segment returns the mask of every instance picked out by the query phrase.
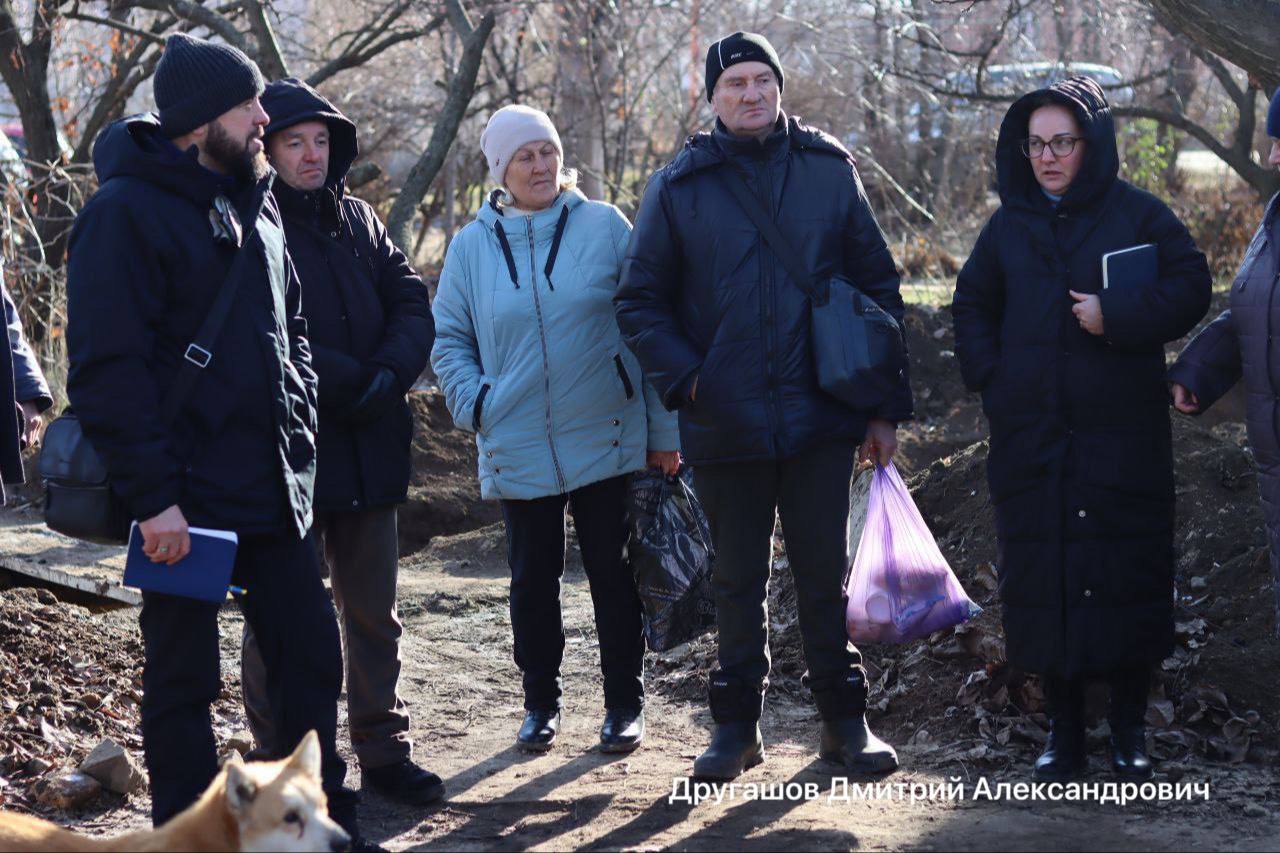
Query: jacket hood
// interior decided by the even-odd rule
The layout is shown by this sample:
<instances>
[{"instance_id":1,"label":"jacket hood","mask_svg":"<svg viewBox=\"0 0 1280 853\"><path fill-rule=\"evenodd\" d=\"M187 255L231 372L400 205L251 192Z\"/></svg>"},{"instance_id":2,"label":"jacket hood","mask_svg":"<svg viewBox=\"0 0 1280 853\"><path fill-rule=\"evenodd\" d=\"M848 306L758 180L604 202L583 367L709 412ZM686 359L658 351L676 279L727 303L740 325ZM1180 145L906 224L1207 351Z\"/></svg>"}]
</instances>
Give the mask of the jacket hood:
<instances>
[{"instance_id":1,"label":"jacket hood","mask_svg":"<svg viewBox=\"0 0 1280 853\"><path fill-rule=\"evenodd\" d=\"M548 208L532 213L532 225L536 239L541 236L543 230L550 232L554 230L562 209L567 208L571 211L587 200L580 190L573 188L562 191L553 203ZM495 224L505 219L496 200L492 193L477 212L475 219L492 231ZM525 228L508 225L503 228L509 235L512 242L523 240L526 233ZM514 222L519 220L508 220Z\"/></svg>"},{"instance_id":2,"label":"jacket hood","mask_svg":"<svg viewBox=\"0 0 1280 853\"><path fill-rule=\"evenodd\" d=\"M338 187L344 184L347 174L359 153L356 125L330 102L302 80L295 78L286 78L269 84L260 100L270 120L265 132L268 137L282 130L307 121L323 121L328 125L330 133L330 159L326 186Z\"/></svg>"},{"instance_id":3,"label":"jacket hood","mask_svg":"<svg viewBox=\"0 0 1280 853\"><path fill-rule=\"evenodd\" d=\"M670 180L677 180L695 172L724 162L730 157L746 151L751 142L736 141L727 147L724 139L727 133L717 118L716 130L700 132L689 137L684 146L668 166ZM837 139L817 129L804 124L799 117L788 117L785 113L780 116L778 130L774 134L784 133L791 150L812 150L827 153L854 162L853 156ZM725 149L740 145L743 151L737 152Z\"/></svg>"},{"instance_id":4,"label":"jacket hood","mask_svg":"<svg viewBox=\"0 0 1280 853\"><path fill-rule=\"evenodd\" d=\"M1119 162L1113 116L1103 91L1097 82L1087 76L1074 76L1023 96L1010 107L1001 124L996 151L998 190L1003 205L1046 210L1048 202L1034 176L1031 164L1021 148L1031 114L1046 102L1060 104L1073 112L1086 144L1084 162L1061 202L1064 207L1081 208L1105 195L1118 178Z\"/></svg>"},{"instance_id":5,"label":"jacket hood","mask_svg":"<svg viewBox=\"0 0 1280 853\"><path fill-rule=\"evenodd\" d=\"M134 176L202 204L209 202L220 193L235 192L235 179L211 171L199 163L195 146L183 151L175 147L160 130L159 118L152 114L140 114L118 120L105 127L96 139L93 151L93 160L99 185L114 177Z\"/></svg>"}]
</instances>

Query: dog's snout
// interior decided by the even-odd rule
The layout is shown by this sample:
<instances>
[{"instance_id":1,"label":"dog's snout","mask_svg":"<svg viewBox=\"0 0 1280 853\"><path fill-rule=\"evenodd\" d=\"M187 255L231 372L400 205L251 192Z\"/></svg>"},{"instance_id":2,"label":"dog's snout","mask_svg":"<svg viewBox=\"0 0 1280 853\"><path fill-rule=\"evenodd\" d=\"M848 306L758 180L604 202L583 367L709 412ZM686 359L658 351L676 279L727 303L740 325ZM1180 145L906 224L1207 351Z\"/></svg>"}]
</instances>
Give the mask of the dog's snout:
<instances>
[{"instance_id":1,"label":"dog's snout","mask_svg":"<svg viewBox=\"0 0 1280 853\"><path fill-rule=\"evenodd\" d=\"M334 853L342 853L351 849L351 838L345 831L339 830L331 834L330 849Z\"/></svg>"}]
</instances>

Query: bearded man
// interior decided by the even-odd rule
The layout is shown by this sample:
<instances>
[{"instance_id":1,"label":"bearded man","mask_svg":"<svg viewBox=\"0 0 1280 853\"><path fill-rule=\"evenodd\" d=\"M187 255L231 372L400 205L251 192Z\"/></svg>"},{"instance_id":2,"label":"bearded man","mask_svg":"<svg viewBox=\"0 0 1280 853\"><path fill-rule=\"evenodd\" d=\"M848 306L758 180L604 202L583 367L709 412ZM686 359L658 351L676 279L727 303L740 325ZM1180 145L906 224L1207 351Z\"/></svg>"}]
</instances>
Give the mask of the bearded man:
<instances>
[{"instance_id":1,"label":"bearded man","mask_svg":"<svg viewBox=\"0 0 1280 853\"><path fill-rule=\"evenodd\" d=\"M347 768L335 749L337 702L343 677L338 628L307 533L312 522L317 386L300 306L299 282L287 251L262 140L269 118L258 101L265 85L256 64L234 48L178 34L170 36L153 80L158 114L126 118L105 128L93 151L100 188L77 218L70 241L68 271L68 395L88 439L105 462L113 488L138 522L147 558L173 566L191 551L190 526L234 531L239 538L232 577L244 616L257 636L266 672L266 694L276 726L270 752L287 756L311 728L320 735L323 777L331 816L357 840L354 794L342 786ZM218 604L144 591L141 624L145 648L142 731L154 822L159 825L195 801L219 770L209 708L220 692ZM227 290L232 295L218 335L207 348L195 344L198 332ZM176 415L162 403L177 381L194 384Z\"/></svg>"}]
</instances>

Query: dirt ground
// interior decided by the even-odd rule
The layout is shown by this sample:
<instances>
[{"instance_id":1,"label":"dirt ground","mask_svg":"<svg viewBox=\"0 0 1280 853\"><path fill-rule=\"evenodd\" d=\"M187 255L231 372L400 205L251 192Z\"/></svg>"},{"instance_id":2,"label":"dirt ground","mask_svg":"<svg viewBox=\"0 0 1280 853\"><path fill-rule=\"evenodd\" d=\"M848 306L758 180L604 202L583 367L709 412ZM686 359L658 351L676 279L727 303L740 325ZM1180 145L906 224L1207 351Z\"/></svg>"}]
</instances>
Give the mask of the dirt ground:
<instances>
[{"instance_id":1,"label":"dirt ground","mask_svg":"<svg viewBox=\"0 0 1280 853\"><path fill-rule=\"evenodd\" d=\"M366 793L361 814L367 835L392 849L762 849L1039 849L1273 849L1280 826L1280 780L1277 775L1280 649L1274 631L1252 467L1230 406L1200 423L1176 422L1179 479L1178 649L1153 682L1150 749L1159 762L1157 781L1209 784L1209 801L1120 804L953 800L828 802L825 795L838 768L816 759L817 717L799 676L804 672L783 543L779 536L771 595L772 684L763 721L767 761L741 778L742 784L817 783L818 800L668 802L710 736L704 691L715 643L711 635L647 660L648 735L641 751L619 759L594 750L602 714L595 629L585 577L572 553L563 592L566 633L564 728L552 753L529 757L513 747L522 712L519 675L511 659L504 538L495 505L478 501L471 438L453 429L437 392L413 395L417 432L411 500L401 513L402 693L411 709L416 758L445 778L449 798L438 807L410 809ZM907 785L962 780L971 796L980 777L991 783L1025 781L1045 735L1043 698L1034 679L1004 664L985 483L985 426L976 400L958 383L947 312L916 308L907 319L920 417L902 437L902 462L917 502L961 581L985 612L970 623L910 645L863 647L872 686L868 716L874 728L899 748L902 768L886 780ZM111 736L138 755L137 704L141 660L135 609L95 612L32 589L4 590L0 573L0 807L35 811L92 834L113 834L147 824L148 794L102 795L78 812L51 812L38 801L47 779L79 762L102 737ZM237 682L240 617L231 603L221 616L224 690L214 710L215 731L223 744L244 727ZM0 555L18 527L38 523L35 489L0 514ZM1102 696L1093 696L1092 782L1108 781ZM58 546L45 556L66 561L77 550ZM352 761L349 781L359 787L359 770ZM344 730L340 747L352 758Z\"/></svg>"},{"instance_id":2,"label":"dirt ground","mask_svg":"<svg viewBox=\"0 0 1280 853\"><path fill-rule=\"evenodd\" d=\"M825 797L836 768L816 758L817 719L810 704L781 691L771 694L763 722L768 760L740 780L759 784L816 782L825 795L815 801L668 803L674 780L683 777L708 738L709 718L702 703L653 694L648 710L649 733L643 749L629 757L609 757L594 750L601 710L590 601L581 569L570 568L563 593L567 628L565 729L553 752L532 758L512 746L521 713L518 675L511 660L500 530L492 528L442 541L403 562L400 606L405 625L403 691L411 707L417 758L446 778L448 801L436 808L411 809L366 793L361 815L368 834L392 849L518 850L523 849L777 849L791 843L809 849L1046 849L1272 849L1280 821L1272 810L1280 799L1280 786L1272 768L1198 761L1159 778L1209 782L1210 801L1135 805L949 801L828 803ZM889 781L935 783L959 776L971 792L980 775L991 781L1025 781L1033 749L989 759L951 758L931 742L897 736L903 766ZM54 816L89 833L110 834L146 824L146 792L126 798L105 794L89 811ZM226 692L214 719L223 739L240 727L235 666L240 617L229 606L222 620ZM128 647L137 621L132 610L93 615L103 635ZM1094 750L1092 781L1108 779L1100 750ZM877 725L891 731L890 717L911 718L914 709L903 707Z\"/></svg>"}]
</instances>

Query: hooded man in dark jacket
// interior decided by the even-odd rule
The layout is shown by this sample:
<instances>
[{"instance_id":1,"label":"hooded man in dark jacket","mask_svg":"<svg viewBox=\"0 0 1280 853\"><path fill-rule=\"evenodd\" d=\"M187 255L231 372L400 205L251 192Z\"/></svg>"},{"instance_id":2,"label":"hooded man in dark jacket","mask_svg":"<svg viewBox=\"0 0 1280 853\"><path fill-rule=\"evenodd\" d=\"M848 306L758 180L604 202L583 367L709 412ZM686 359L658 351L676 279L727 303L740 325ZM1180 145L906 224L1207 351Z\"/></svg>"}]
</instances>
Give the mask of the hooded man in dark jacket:
<instances>
[{"instance_id":1,"label":"hooded man in dark jacket","mask_svg":"<svg viewBox=\"0 0 1280 853\"><path fill-rule=\"evenodd\" d=\"M53 400L34 354L24 336L17 310L2 281L0 282L0 318L6 333L5 339L0 341L0 412L7 411L7 401L13 401L14 418L0 417L0 505L5 501L4 484L18 485L24 482L21 450L38 442L42 423L40 414L53 405Z\"/></svg>"},{"instance_id":2,"label":"hooded man in dark jacket","mask_svg":"<svg viewBox=\"0 0 1280 853\"><path fill-rule=\"evenodd\" d=\"M106 127L93 150L100 187L78 216L70 239L68 270L68 395L88 438L105 462L113 487L139 521L146 556L172 566L191 550L188 525L234 531L239 538L232 578L242 611L260 640L267 671L267 694L277 728L270 753L287 756L311 728L321 737L323 780L332 817L355 836L355 796L342 787L346 768L335 748L336 706L342 675L338 629L307 534L311 524L316 432L316 382L300 309L300 285L288 255L261 142L268 118L258 101L264 85L256 64L234 48L178 34L169 37L153 81L158 114L128 118ZM208 706L220 693L218 604L144 591L141 623L144 645L142 732L155 823L161 824L193 802L212 780L219 766ZM208 352L191 344L223 286L236 287L227 320ZM164 418L161 404L187 361L200 368L187 402L172 420Z\"/></svg>"},{"instance_id":3,"label":"hooded man in dark jacket","mask_svg":"<svg viewBox=\"0 0 1280 853\"><path fill-rule=\"evenodd\" d=\"M901 322L903 309L897 273L848 151L831 137L780 113L784 77L777 55L762 35L736 33L710 46L706 63L706 93L717 114L716 130L691 137L677 157L652 177L640 206L615 303L621 329L668 408L678 409L682 453L695 468L695 487L711 524L716 553L714 585L719 635L719 667L710 681L710 704L716 727L711 747L695 763L695 776L727 780L764 759L758 723L769 669L766 598L775 515L781 515L795 585L810 687L823 720L820 755L861 773L896 768L895 751L870 733L865 722L866 683L858 652L848 644L842 583L847 569L846 531L850 477L859 451L886 464L896 448L896 423L912 416L912 397L905 377L879 411L856 411L819 388L811 353L809 299L735 199L726 181L744 181L817 280L840 273Z\"/></svg>"},{"instance_id":4,"label":"hooded man in dark jacket","mask_svg":"<svg viewBox=\"0 0 1280 853\"><path fill-rule=\"evenodd\" d=\"M1163 344L1187 334L1209 307L1211 280L1204 257L1182 224L1161 201L1117 178L1119 163L1112 115L1100 86L1088 77L1073 77L1015 101L1001 125L996 153L1001 208L989 220L958 278L953 304L958 361L967 387L981 391L991 433L987 475L996 518L999 584L1009 663L1042 676L1052 724L1047 748L1036 765L1036 779L1061 782L1085 768L1083 686L1090 676L1111 682L1112 763L1118 774L1132 779L1150 776L1143 726L1151 668L1173 651L1174 479ZM1103 287L1103 255L1146 244L1156 247L1153 276L1123 276Z\"/></svg>"},{"instance_id":5,"label":"hooded man in dark jacket","mask_svg":"<svg viewBox=\"0 0 1280 853\"><path fill-rule=\"evenodd\" d=\"M412 762L408 709L398 695L400 625L395 606L398 551L396 506L408 497L412 417L404 396L425 366L435 337L427 289L368 204L345 193L345 178L358 153L356 126L310 86L295 78L270 83L261 100L272 120L266 129L266 153L278 174L272 190L283 216L288 247L301 282L313 364L319 379L319 430L314 533L322 543L345 640L349 727L364 782L399 800L422 805L443 796L442 780ZM251 632L246 628L242 681L250 723L259 744L270 743L273 726L263 684L262 661Z\"/></svg>"}]
</instances>

